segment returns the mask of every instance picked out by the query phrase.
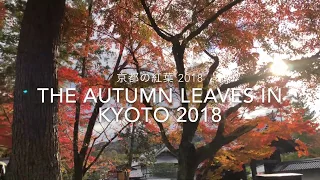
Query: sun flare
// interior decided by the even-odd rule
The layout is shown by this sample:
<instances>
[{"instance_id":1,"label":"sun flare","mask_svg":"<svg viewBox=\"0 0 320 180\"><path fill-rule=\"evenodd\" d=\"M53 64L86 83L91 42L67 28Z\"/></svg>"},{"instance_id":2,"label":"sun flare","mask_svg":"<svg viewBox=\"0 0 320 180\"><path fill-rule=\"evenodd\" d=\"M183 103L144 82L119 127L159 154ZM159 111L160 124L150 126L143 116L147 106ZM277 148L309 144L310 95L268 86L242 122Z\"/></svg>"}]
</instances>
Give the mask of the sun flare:
<instances>
[{"instance_id":1,"label":"sun flare","mask_svg":"<svg viewBox=\"0 0 320 180\"><path fill-rule=\"evenodd\" d=\"M271 72L276 75L282 76L287 74L288 72L288 66L284 61L277 59L279 60L274 60L273 64L271 66Z\"/></svg>"}]
</instances>

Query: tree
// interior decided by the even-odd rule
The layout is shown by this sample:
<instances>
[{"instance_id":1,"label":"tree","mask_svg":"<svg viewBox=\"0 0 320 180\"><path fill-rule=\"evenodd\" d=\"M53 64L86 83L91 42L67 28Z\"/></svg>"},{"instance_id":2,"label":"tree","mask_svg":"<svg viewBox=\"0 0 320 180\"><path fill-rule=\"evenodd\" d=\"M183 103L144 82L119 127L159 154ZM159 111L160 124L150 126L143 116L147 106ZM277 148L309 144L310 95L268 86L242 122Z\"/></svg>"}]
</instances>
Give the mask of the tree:
<instances>
[{"instance_id":1,"label":"tree","mask_svg":"<svg viewBox=\"0 0 320 180\"><path fill-rule=\"evenodd\" d=\"M47 102L41 105L41 93L36 89L39 87L45 87L54 88L54 92L57 93L56 64L57 50L60 38L61 25L64 14L65 0L51 1L31 0L27 2L21 26L20 37L17 54L16 65L16 76L14 92L14 112L12 133L13 135L13 147L6 179L60 179L60 170L58 149L57 128L57 100L53 103ZM49 93L45 97L50 99Z\"/></svg>"},{"instance_id":2,"label":"tree","mask_svg":"<svg viewBox=\"0 0 320 180\"><path fill-rule=\"evenodd\" d=\"M230 2L225 0L217 1L182 1L178 0L170 1L157 0L153 1L142 0L138 1L108 1L104 0L94 1L79 1L70 2L63 24L63 42L59 58L59 87L74 85L76 89L76 104L59 104L59 138L63 159L74 171L74 178L80 180L98 161L103 151L119 134L128 124L125 124L110 137L106 134L109 124L96 133L94 128L97 124L98 109L104 107L103 102L91 103L82 103L86 91L92 87L96 96L98 87L104 90L115 87L138 88L156 87L173 88L178 96L184 91L185 99L190 99L189 94L191 87L202 87L202 101L209 88L213 88L214 95L218 95L218 88L224 93L231 87L270 87L275 86L284 87L289 80L294 81L304 78L313 82L317 80L315 75L319 75L319 54L295 61L287 61L288 65L299 75L294 78L290 77L274 78L269 70L271 63L258 66L256 48L273 53L303 54L307 51L313 52L318 46L319 33L317 29L319 20L318 13L319 9L310 2L295 1L291 3L279 1L253 1L235 0ZM290 117L286 111L287 104L273 102L266 104L256 101L249 106L242 103L237 104L216 102L193 103L182 102L179 98L179 106L187 108L196 107L199 113L205 107L214 106L222 108L222 118L219 123L208 126L200 123L202 113L200 113L196 123L191 123L186 115L182 117L188 121L184 123L161 123L153 122L145 123L142 127L155 130L161 136L164 143L179 159L179 168L178 179L187 179L194 176L198 167L207 161L218 158L223 167L235 169L239 166L225 166L234 155L224 151L229 148L232 152L245 154L253 150L247 157L255 157L262 158L269 155L272 149L265 149L268 142L278 137L286 137L300 125L305 125L309 131L313 128L312 124L296 121L298 116ZM115 76L119 73L126 73L134 71L140 76L144 73L154 74L173 73L184 76L190 72L202 75L204 81L194 82L181 81L170 86L166 83L142 82L117 84ZM236 118L243 109L255 110L260 107L275 108L282 110L282 116L289 121L266 123L269 117L265 116L250 119ZM132 106L138 107L145 106L151 107L164 106L169 107L173 112L178 108L170 104L153 103L129 104L123 101L118 105L127 107ZM33 91L20 85L15 87L28 90L26 94L16 89L17 98L31 97ZM224 69L231 63L237 64L236 72L231 75L226 75ZM257 131L267 123L272 134L266 134ZM101 136L109 140L96 150L94 144L102 140ZM261 150L246 143L248 139L258 143ZM206 63L200 63L193 59L208 56ZM113 57L100 57L102 51L107 54L117 54ZM293 46L292 40L304 42L301 46ZM26 46L26 31L23 35L21 46ZM246 161L241 158L234 161L238 165ZM237 143L250 147L244 149L238 146L232 146ZM21 74L19 70L16 84L21 82ZM223 79L217 77L222 74L230 77ZM290 128L283 132L283 127L289 124ZM180 114L172 113L172 119ZM112 53L112 47L119 51ZM39 79L42 71L36 73ZM297 26L284 26L291 23ZM32 47L34 52L40 49ZM18 60L22 58L20 50ZM256 138L263 138L261 142ZM303 144L298 148L304 148ZM257 99L262 97L258 94ZM48 23L44 21L41 25ZM41 35L45 33L36 32Z\"/></svg>"},{"instance_id":3,"label":"tree","mask_svg":"<svg viewBox=\"0 0 320 180\"><path fill-rule=\"evenodd\" d=\"M76 104L72 104L62 103L59 108L60 128L60 141L62 145L63 159L68 160L67 164L71 164L74 171L74 179L82 179L89 170L97 164L103 152L109 145L129 124L125 122L111 135L106 133L111 130L114 131L111 123L102 122L97 122L99 108L107 107L129 106L125 101L118 104L108 104L104 105L100 100L96 103L92 102L82 103L85 95L89 88L93 89L94 94L98 96L98 88L103 88L103 93L102 98L104 98L107 89L113 87L120 87L135 86L135 84L117 84L117 74L126 69L133 69L137 67L138 60L145 59L144 64L148 65L153 63L148 57L159 58L159 48L153 46L151 42L145 40L148 36L148 31L140 31L133 28L142 22L133 22L127 21L130 15L126 13L116 15L115 9L111 8L104 10L100 9L102 1L74 1L66 11L66 16L64 22L64 30L63 56L61 56L61 63L59 67L59 81L61 87L68 86L73 83L76 87ZM101 16L106 23L102 25L98 26L96 21L91 18L93 14L98 17ZM103 52L115 59L115 63L108 66L108 59L100 56ZM103 139L107 139L103 146L95 147L94 145ZM118 47L119 51L115 53L110 50L112 45ZM99 133L93 128L101 125L102 129ZM70 161L70 152L71 148L73 152L73 161ZM108 29L115 24L115 28L110 33ZM93 33L97 33L95 38ZM149 51L145 52L146 48Z\"/></svg>"},{"instance_id":4,"label":"tree","mask_svg":"<svg viewBox=\"0 0 320 180\"><path fill-rule=\"evenodd\" d=\"M108 138L106 135L107 128L101 132L95 133L93 127L99 123L96 123L97 111L88 113L92 107L92 103L80 103L83 98L84 93L89 87L95 89L100 87L105 88L109 85L109 79L106 80L101 77L108 75L113 83L115 78L111 75L117 73L123 69L128 63L126 60L122 65L122 60L129 57L123 58L123 50L118 53L117 64L114 68L114 72L109 73L109 68L100 64L104 63L104 59L100 59L101 52L107 52L103 48L108 49L109 44L102 43L112 43L109 37L107 40L100 38L101 42L92 38L95 29L97 25L92 19L92 11L97 11L100 9L94 9L94 1L83 2L81 1L68 2L63 24L62 42L57 59L59 87L63 87L72 83L76 84L77 88L77 101L76 106L64 103L60 104L59 109L59 134L60 150L62 157L62 163L64 171L72 169L75 179L81 179L84 175L98 160L101 154L111 141L107 143L99 149L94 149L94 145L102 135ZM4 66L1 70L0 75L4 77L0 83L5 85L1 87L11 87L14 77L14 71L7 71L13 69L14 65L13 58L16 54L17 33L20 29L20 25L21 9L25 6L18 1L7 5L10 10L10 22L13 21L15 26L9 26L3 35L4 43L2 54L5 61ZM6 125L3 129L3 134L8 135L7 130L11 125L8 126L7 113L1 113L1 124ZM119 41L112 39L123 47L127 40ZM96 103L96 109L102 107L103 103ZM115 133L111 140L115 139L119 133ZM6 88L5 91L11 93L11 88ZM71 151L73 151L73 158ZM96 84L92 83L96 81ZM6 108L11 106L5 106ZM87 121L89 117L90 121Z\"/></svg>"},{"instance_id":5,"label":"tree","mask_svg":"<svg viewBox=\"0 0 320 180\"><path fill-rule=\"evenodd\" d=\"M299 134L300 133L296 133L293 135L295 139L297 139L305 143L308 148L309 153L303 156L298 152L291 153L282 155L283 160L293 160L301 158L314 158L319 157L319 140L317 140L319 136L319 131L317 128L316 132L317 133L311 134L307 132ZM301 108L301 114L303 115L302 119L305 121L309 121L310 120L313 122L317 123L316 111L312 110L308 104L309 100L308 96L304 95L303 94L302 92L298 92L297 94L292 96L292 105L297 108Z\"/></svg>"},{"instance_id":6,"label":"tree","mask_svg":"<svg viewBox=\"0 0 320 180\"><path fill-rule=\"evenodd\" d=\"M99 56L105 46L98 41L92 38L96 24L92 19L92 15L94 11L94 1L83 2L81 1L74 1L71 5L67 7L66 15L64 20L63 45L63 56L61 56L61 63L59 67L59 81L61 87L74 83L76 87L76 92L77 96L75 105L63 102L59 110L60 125L59 130L64 133L60 133L60 142L63 146L61 149L63 159L66 159L69 167L73 169L73 179L78 180L82 179L85 175L94 165L98 160L105 148L120 134L116 131L109 140L101 148L96 150L99 152L92 156L95 143L101 140L101 136L105 136L105 138L110 138L106 134L107 127L103 127L102 131L95 133L94 128L98 116L99 110L104 104L100 101L95 104L89 102L83 103L84 96L89 88L94 89L94 93L98 93L97 88L107 88L110 86L109 79L106 80L102 77L107 75L107 69L101 63ZM120 53L118 62L123 54ZM125 126L118 131L120 132L126 127ZM71 59L76 60L73 63ZM93 112L91 109L93 106Z\"/></svg>"},{"instance_id":7,"label":"tree","mask_svg":"<svg viewBox=\"0 0 320 180\"><path fill-rule=\"evenodd\" d=\"M219 150L214 158L206 160L204 164L201 165L201 168L198 172L198 179L214 178L218 179L222 176L223 172L236 172L243 171L243 165L249 165L252 161L268 159L274 156L277 148L275 144L282 145L283 149L292 149L296 148L297 153L300 156L304 156L308 155L308 147L304 144L308 142L301 139L297 139L293 134L307 134L311 136L315 134L315 130L318 125L310 120L303 120L300 108L291 107L291 103L287 103L288 105L279 108L277 113L273 113L276 119L265 117L260 117L254 121L258 120L258 126L253 130L240 137L234 142L227 145ZM231 126L238 126L233 123L239 124L240 121L234 116L231 116L233 124L227 125L233 129L235 128ZM286 141L290 141L293 143L286 143ZM288 145L293 147L285 147ZM287 110L291 113L286 113Z\"/></svg>"},{"instance_id":8,"label":"tree","mask_svg":"<svg viewBox=\"0 0 320 180\"><path fill-rule=\"evenodd\" d=\"M316 12L318 7L313 7L313 3L297 1L290 3L279 1L246 1L242 0L224 1L151 1L142 0L136 2L120 1L115 6L121 7L132 14L132 19L144 22L146 27L151 28L164 41L154 40L160 44L165 44L167 48L171 46L171 53L175 66L175 72L183 77L178 86L179 92L184 94L186 100L190 84L183 80L188 70L195 69L194 65L188 67L186 56L192 52L199 56L206 54L212 59L213 63L200 67L197 72L203 74L204 80L202 84L198 84L202 89L202 101L208 89L214 87L214 95L218 95L217 87L224 93L228 88L243 87L252 87L262 80L267 81L263 85L270 83L272 75L269 70L269 64L261 67L257 66L257 53L252 53L256 43L263 49L269 52L296 53L302 53L308 50L313 51L319 44L318 39L319 35L318 31L314 31L318 25L319 19ZM228 124L230 124L230 116L237 112L241 107L246 107L242 102L238 104L224 109L221 120L217 126L216 133L207 144L198 147L194 144L194 140L202 114L200 112L196 123L190 122L187 113L181 118L188 121L180 125L181 139L177 149L171 143L162 124L158 123L161 134L164 142L171 152L177 155L179 160L178 180L187 179L194 177L196 169L205 160L216 156L220 149L256 128L260 121L244 121L232 131L227 131ZM315 64L319 64L319 53L311 57L295 61L287 61L288 65L300 75L296 79L317 75L319 70ZM225 83L217 82L213 75L221 65L234 61L238 66L238 74L233 76ZM315 35L299 47L291 46L292 39L302 40L309 34ZM210 103L205 102L197 105L198 113ZM181 106L188 110L195 104L180 102ZM292 27L283 25L291 23L298 26ZM208 51L213 51L218 55L211 55ZM145 102L145 106L151 107L153 105ZM208 69L206 74L202 73L204 68ZM214 79L216 83L210 83ZM256 107L261 106L256 103Z\"/></svg>"},{"instance_id":9,"label":"tree","mask_svg":"<svg viewBox=\"0 0 320 180\"><path fill-rule=\"evenodd\" d=\"M0 39L1 43L0 48L1 50L0 69L0 125L1 123L0 130L2 135L0 143L1 145L2 156L9 156L11 151L12 142L12 135L11 131L13 110L13 92L15 68L15 59L19 37L20 25L24 8L25 3L20 1L12 1L1 4L1 19L2 21L0 31Z\"/></svg>"},{"instance_id":10,"label":"tree","mask_svg":"<svg viewBox=\"0 0 320 180\"><path fill-rule=\"evenodd\" d=\"M134 158L136 162L138 158L142 155L144 156L144 161L151 162L153 161L154 157L154 150L157 149L161 148L161 139L157 131L154 132L147 128L146 125L141 122L137 122L132 124L132 126L128 127L124 132L120 134L121 142L123 143L127 153L128 159L128 164L129 168Z\"/></svg>"}]
</instances>

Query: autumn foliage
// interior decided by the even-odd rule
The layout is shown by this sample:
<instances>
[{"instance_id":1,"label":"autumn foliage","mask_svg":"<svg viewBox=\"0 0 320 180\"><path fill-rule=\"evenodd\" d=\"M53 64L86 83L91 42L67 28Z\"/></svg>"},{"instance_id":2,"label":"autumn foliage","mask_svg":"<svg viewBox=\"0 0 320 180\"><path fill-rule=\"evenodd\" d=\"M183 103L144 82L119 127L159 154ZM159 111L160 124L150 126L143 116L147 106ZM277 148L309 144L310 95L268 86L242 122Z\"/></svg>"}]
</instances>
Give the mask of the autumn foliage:
<instances>
[{"instance_id":1,"label":"autumn foliage","mask_svg":"<svg viewBox=\"0 0 320 180\"><path fill-rule=\"evenodd\" d=\"M289 97L289 84L295 81L306 81L309 87L315 88L319 86L315 82L319 74L313 60L309 68L300 66L304 61L288 61L289 69L293 71L295 76L277 77L270 72L271 61L263 58L261 51L271 54L285 54L292 58L315 52L319 47L319 6L315 6L316 2L308 1L293 1L289 3L285 1L238 0L230 1L225 0L215 1L200 0L196 1L172 0L168 1L162 0L149 1L145 0L122 0L118 1L98 0L89 2L76 1L67 3L65 16L62 26L62 42L59 50L58 65L59 88L76 88L74 99L77 103L68 103L64 102L59 104L59 136L61 159L66 170L74 168L78 165L83 174L102 165L114 170L114 164L110 161L105 162L99 158L103 150L93 148L96 143L105 143L105 147L119 135L128 124L122 121L117 128L110 124L96 122L95 109L102 107L152 107L163 106L170 109L170 120L166 123L156 123L151 115L148 122L141 122L146 131L160 134L163 143L176 155L186 154L185 157L196 157L197 161L191 171L201 166L213 166L219 164L215 175L227 170L240 171L243 164L248 164L252 159L259 160L267 158L276 150L269 144L280 139L296 141L296 149L299 155L308 155L307 145L303 141L293 138L293 134L315 134L318 125L310 120L303 120L302 114L304 110L293 106ZM253 103L236 105L232 102L185 103L178 99L176 103L141 103L129 104L125 102L106 104L89 102L83 103L84 96L90 87L97 96L99 87L105 90L116 87L133 88L174 88L177 95L185 88L190 100L190 88L201 88L204 94L208 88L216 89L220 87L224 93L229 88L263 88L282 89L281 94L283 101L279 103L274 99L267 103L262 102L261 92L257 91ZM117 73L131 73L144 74L201 74L204 82L187 82L177 83L177 76L172 84L151 82L117 83ZM180 114L176 112L177 106L189 108L219 107L222 111L222 119L220 123L204 122L200 116L197 123L176 123L175 119ZM0 103L0 145L11 148L10 129L12 118L12 103ZM0 2L0 28L4 18L4 5ZM186 158L181 165L190 164ZM159 142L159 136L153 140ZM180 163L183 157L178 156ZM257 111L262 112L254 116ZM242 93L241 98L246 98Z\"/></svg>"}]
</instances>

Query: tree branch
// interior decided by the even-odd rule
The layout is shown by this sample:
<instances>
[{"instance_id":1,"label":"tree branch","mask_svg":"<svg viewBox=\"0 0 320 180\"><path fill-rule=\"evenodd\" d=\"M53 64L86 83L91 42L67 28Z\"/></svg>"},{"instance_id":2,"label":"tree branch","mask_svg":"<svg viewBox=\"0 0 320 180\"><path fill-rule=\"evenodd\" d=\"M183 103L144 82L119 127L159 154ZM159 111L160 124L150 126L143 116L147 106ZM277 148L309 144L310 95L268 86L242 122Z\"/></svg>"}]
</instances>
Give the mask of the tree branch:
<instances>
[{"instance_id":1,"label":"tree branch","mask_svg":"<svg viewBox=\"0 0 320 180\"><path fill-rule=\"evenodd\" d=\"M196 158L197 156L197 162L200 163L206 159L207 159L215 155L223 146L228 144L235 140L241 136L249 132L254 129L257 125L257 124L254 125L250 124L246 124L248 125L243 125L239 127L229 134L225 136L223 135L218 138L214 138L210 143L197 149Z\"/></svg>"},{"instance_id":2,"label":"tree branch","mask_svg":"<svg viewBox=\"0 0 320 180\"><path fill-rule=\"evenodd\" d=\"M89 117L89 121L83 142L82 147L79 154L80 158L80 159L84 160L85 156L87 152L92 135L93 129L97 118L99 114L99 108L102 107L103 104L102 101L99 100L95 105L95 106L90 118ZM105 100L107 96L106 94L103 98Z\"/></svg>"},{"instance_id":3,"label":"tree branch","mask_svg":"<svg viewBox=\"0 0 320 180\"><path fill-rule=\"evenodd\" d=\"M216 1L214 0L209 1L211 2L207 2L207 4L205 6L200 9L196 11L196 10L195 8L196 13L195 11L194 14L192 16L192 22L188 24L188 25L184 27L182 31L180 32L178 36L181 36L193 26L196 24L196 19L197 15L204 11L204 10L214 2Z\"/></svg>"},{"instance_id":4,"label":"tree branch","mask_svg":"<svg viewBox=\"0 0 320 180\"><path fill-rule=\"evenodd\" d=\"M141 3L145 11L150 22L152 27L156 32L159 36L167 41L171 41L172 39L172 35L171 37L163 33L163 29L162 31L156 23L154 18L153 18L149 8L146 4L145 0L140 0Z\"/></svg>"},{"instance_id":5,"label":"tree branch","mask_svg":"<svg viewBox=\"0 0 320 180\"><path fill-rule=\"evenodd\" d=\"M99 158L104 150L112 141L118 137L118 135L131 123L128 123L119 130L121 131L117 131L119 132L115 134L107 143L102 146L99 152L93 161L86 167L84 167L84 173L82 174L85 174L87 170L89 170L92 166ZM87 165L87 162L86 163Z\"/></svg>"},{"instance_id":6,"label":"tree branch","mask_svg":"<svg viewBox=\"0 0 320 180\"><path fill-rule=\"evenodd\" d=\"M163 123L161 123L157 121L155 121L157 124L160 130L161 137L163 141L166 146L173 154L177 155L178 150L173 147L168 138L165 132L165 130L162 124ZM144 102L143 102L146 107L151 107L151 108L153 107L149 103L144 100ZM154 116L154 111L152 108L150 111L151 116L152 114L153 119L155 119Z\"/></svg>"},{"instance_id":7,"label":"tree branch","mask_svg":"<svg viewBox=\"0 0 320 180\"><path fill-rule=\"evenodd\" d=\"M224 137L224 144L228 144L241 136L251 131L252 130L256 127L257 127L257 124L251 125L253 124L249 124L247 125L243 125L239 127L229 134Z\"/></svg>"},{"instance_id":8,"label":"tree branch","mask_svg":"<svg viewBox=\"0 0 320 180\"><path fill-rule=\"evenodd\" d=\"M103 129L101 133L96 137L94 139L88 153L87 153L84 163L83 168L84 170L87 165L88 161L88 160L92 151L94 146L93 145L95 144L96 140L97 140L104 134L106 137L107 139L107 134L105 132L107 128L111 125L111 123L110 121L106 127L103 127L101 123L101 122L99 122L101 126Z\"/></svg>"},{"instance_id":9,"label":"tree branch","mask_svg":"<svg viewBox=\"0 0 320 180\"><path fill-rule=\"evenodd\" d=\"M120 42L120 49L119 54L117 59L116 64L114 68L113 76L119 73L119 69L120 61L121 61L124 49L124 44L123 46Z\"/></svg>"},{"instance_id":10,"label":"tree branch","mask_svg":"<svg viewBox=\"0 0 320 180\"><path fill-rule=\"evenodd\" d=\"M204 50L204 51L210 58L214 60L214 63L210 66L209 71L207 74L207 75L203 82L203 87L202 98L200 99L204 100L205 99L205 95L207 92L208 86L210 82L214 72L215 72L219 65L219 58L216 56L211 55L207 50Z\"/></svg>"},{"instance_id":11,"label":"tree branch","mask_svg":"<svg viewBox=\"0 0 320 180\"><path fill-rule=\"evenodd\" d=\"M221 121L219 123L217 131L215 138L219 138L222 137L224 132L225 126L226 121L227 117L233 113L239 110L239 108L243 105L243 101L242 103L238 103L238 104L232 107L231 107L228 109L227 110L222 117Z\"/></svg>"},{"instance_id":12,"label":"tree branch","mask_svg":"<svg viewBox=\"0 0 320 180\"><path fill-rule=\"evenodd\" d=\"M190 33L190 35L185 39L184 39L182 44L186 45L188 42L198 35L205 29L221 15L232 8L234 6L240 3L245 0L234 0L234 1L228 4L219 10L212 16L208 19L205 20L201 26L194 31Z\"/></svg>"},{"instance_id":13,"label":"tree branch","mask_svg":"<svg viewBox=\"0 0 320 180\"><path fill-rule=\"evenodd\" d=\"M163 141L166 146L173 154L177 154L177 151L172 145L168 139L168 138L165 133L164 127L163 127L162 123L161 123L157 121L155 121L157 124L160 130L161 137ZM135 57L134 52L131 51L131 54L134 60L137 72L140 77L141 72L140 71L140 67L138 61ZM153 108L150 103L149 103L144 99L143 98L143 102L146 107L150 107ZM154 116L154 110L152 109L151 108L150 112L153 118L154 119L155 119Z\"/></svg>"},{"instance_id":14,"label":"tree branch","mask_svg":"<svg viewBox=\"0 0 320 180\"><path fill-rule=\"evenodd\" d=\"M209 71L206 77L203 82L203 83L202 98L201 96L202 101L204 100L208 89L208 86L213 75L213 74L219 65L219 58L216 56L211 55L207 50L204 50L204 51L208 56L214 60L214 63L210 66ZM198 108L199 116L198 121L197 121L194 123L192 123L189 125L186 125L186 127L188 126L189 129L186 129L186 133L190 134L189 135L189 136L194 135L198 127L199 123L199 121L202 115L202 111L201 111L206 105L206 103L201 103Z\"/></svg>"},{"instance_id":15,"label":"tree branch","mask_svg":"<svg viewBox=\"0 0 320 180\"><path fill-rule=\"evenodd\" d=\"M236 111L241 107L243 103L238 104L229 108L224 114L218 126L218 129L216 135L210 143L197 149L197 155L198 163L200 163L204 160L211 157L223 146L235 140L241 136L249 132L255 128L258 124L246 124L239 127L232 132L227 135L223 135L224 131L225 123L226 118L231 114ZM223 92L229 88L233 88L238 86L242 84L254 82L254 83L267 77L273 75L269 72L268 66L266 66L261 69L259 73L252 75L244 77L236 81L230 83L224 84L220 86L220 91ZM319 62L320 52L308 58L303 58L299 60L291 61L287 61L286 63L291 66L293 70L301 71L305 70L305 67L301 68L302 64L308 64L316 62ZM218 88L213 92L216 96L218 93ZM207 103L203 103L204 108Z\"/></svg>"}]
</instances>

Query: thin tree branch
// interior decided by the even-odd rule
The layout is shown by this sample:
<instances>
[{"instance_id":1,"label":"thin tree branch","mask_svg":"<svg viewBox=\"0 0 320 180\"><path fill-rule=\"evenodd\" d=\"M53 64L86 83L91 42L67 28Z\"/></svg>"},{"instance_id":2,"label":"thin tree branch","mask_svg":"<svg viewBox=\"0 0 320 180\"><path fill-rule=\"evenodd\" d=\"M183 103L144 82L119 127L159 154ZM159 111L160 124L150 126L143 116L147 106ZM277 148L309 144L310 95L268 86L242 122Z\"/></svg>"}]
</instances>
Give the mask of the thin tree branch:
<instances>
[{"instance_id":1,"label":"thin tree branch","mask_svg":"<svg viewBox=\"0 0 320 180\"><path fill-rule=\"evenodd\" d=\"M242 103L238 103L238 104L234 106L229 108L223 115L222 118L219 123L217 131L215 138L221 138L223 135L225 127L226 121L226 120L229 116L230 115L235 112L239 110L239 108L243 105L243 101Z\"/></svg>"},{"instance_id":2,"label":"thin tree branch","mask_svg":"<svg viewBox=\"0 0 320 180\"><path fill-rule=\"evenodd\" d=\"M165 130L162 124L163 123L161 123L157 121L155 121L157 124L160 130L160 133L163 141L166 146L173 154L177 155L178 150L174 148L172 144L170 142L165 132ZM152 114L153 119L155 119L154 116L154 112L153 107L149 104L151 103L149 103L144 100L144 105L147 107L151 107L152 109L150 111L151 116Z\"/></svg>"},{"instance_id":3,"label":"thin tree branch","mask_svg":"<svg viewBox=\"0 0 320 180\"><path fill-rule=\"evenodd\" d=\"M0 106L4 114L6 120L7 120L10 125L12 125L12 121L11 123L9 116L7 112L3 106Z\"/></svg>"},{"instance_id":4,"label":"thin tree branch","mask_svg":"<svg viewBox=\"0 0 320 180\"><path fill-rule=\"evenodd\" d=\"M242 103L237 104L237 105L230 108L226 111L219 124L216 136L213 139L210 143L197 149L197 158L199 163L208 158L212 156L223 146L235 140L241 136L247 133L253 129L258 125L256 124L249 124L243 125L239 127L235 130L227 135L223 135L224 131L225 123L226 118L231 114L236 111L241 107ZM256 82L265 78L272 75L270 72L265 71L268 70L268 66L265 66L258 74L247 76L240 79L236 81L220 86L220 91L222 92L230 88L236 87L242 84L253 82ZM319 61L320 52L309 58L303 58L299 60L291 61L287 61L287 64L291 65L293 69L298 68L298 72L305 69L304 68L300 69L301 63L313 63ZM214 92L215 95L219 93L217 88Z\"/></svg>"},{"instance_id":5,"label":"thin tree branch","mask_svg":"<svg viewBox=\"0 0 320 180\"><path fill-rule=\"evenodd\" d=\"M103 131L96 137L94 139L88 153L87 153L84 163L83 167L84 169L87 165L88 159L89 158L94 146L93 145L95 144L96 140L100 138L103 134L107 137L107 134L105 132L107 128L111 125L111 123L110 121L106 127L103 127L100 121L99 123L103 129Z\"/></svg>"},{"instance_id":6,"label":"thin tree branch","mask_svg":"<svg viewBox=\"0 0 320 180\"><path fill-rule=\"evenodd\" d=\"M149 8L146 4L145 0L140 0L141 3L145 11L150 22L152 27L156 32L159 36L167 41L171 41L172 40L172 36L167 36L169 35L164 34L162 29L158 27L158 26L155 21L155 20L152 16L151 12Z\"/></svg>"},{"instance_id":7,"label":"thin tree branch","mask_svg":"<svg viewBox=\"0 0 320 180\"><path fill-rule=\"evenodd\" d=\"M188 24L188 25L184 27L182 31L180 32L178 36L181 36L193 26L196 24L196 19L197 15L204 11L204 10L214 2L215 2L215 0L211 0L211 1L207 3L204 7L200 9L195 12L194 13L192 16L192 22Z\"/></svg>"},{"instance_id":8,"label":"thin tree branch","mask_svg":"<svg viewBox=\"0 0 320 180\"><path fill-rule=\"evenodd\" d=\"M102 107L103 104L102 101L99 100L95 105L94 109L90 118L89 117L89 121L83 142L82 147L79 154L80 158L83 158L83 161L87 152L92 135L93 129L97 118L99 114L99 108ZM107 94L103 97L104 101L107 97Z\"/></svg>"},{"instance_id":9,"label":"thin tree branch","mask_svg":"<svg viewBox=\"0 0 320 180\"><path fill-rule=\"evenodd\" d=\"M204 51L208 56L214 60L214 63L210 66L209 71L206 77L203 82L203 87L201 100L203 101L204 100L207 93L208 87L208 86L213 75L213 74L219 65L219 58L216 56L211 55L208 51L204 50ZM199 121L202 115L202 111L201 111L206 105L206 103L201 103L198 108L199 116L198 121L189 125L188 134L191 135L195 133L198 127L199 123Z\"/></svg>"},{"instance_id":10,"label":"thin tree branch","mask_svg":"<svg viewBox=\"0 0 320 180\"><path fill-rule=\"evenodd\" d=\"M198 35L212 23L221 15L227 11L229 10L236 5L240 3L245 0L235 0L225 6L219 10L212 16L204 21L202 25L194 31L190 33L190 35L185 39L184 39L182 44L186 45L188 42Z\"/></svg>"},{"instance_id":11,"label":"thin tree branch","mask_svg":"<svg viewBox=\"0 0 320 180\"><path fill-rule=\"evenodd\" d=\"M119 136L119 134L131 123L128 123L119 130L121 131L117 131L119 132L115 134L107 143L102 146L99 152L93 161L86 167L84 167L84 173L83 173L84 175L86 171L90 169L93 165L99 158L106 147L115 139Z\"/></svg>"},{"instance_id":12,"label":"thin tree branch","mask_svg":"<svg viewBox=\"0 0 320 180\"><path fill-rule=\"evenodd\" d=\"M204 100L205 99L205 95L207 92L208 86L210 82L214 72L215 72L219 65L219 58L216 56L211 55L207 50L204 50L204 51L210 58L214 60L214 62L210 67L206 77L203 82L203 87L202 98L200 99Z\"/></svg>"},{"instance_id":13,"label":"thin tree branch","mask_svg":"<svg viewBox=\"0 0 320 180\"><path fill-rule=\"evenodd\" d=\"M224 139L224 144L228 144L241 136L249 132L258 126L256 125L258 124L251 125L253 124L248 124L250 125L243 125L239 127L232 132L225 136Z\"/></svg>"},{"instance_id":14,"label":"thin tree branch","mask_svg":"<svg viewBox=\"0 0 320 180\"><path fill-rule=\"evenodd\" d=\"M215 155L221 147L235 140L241 136L249 132L254 129L257 125L257 124L251 125L253 124L246 124L239 127L232 132L227 135L223 136L225 135L220 136L220 138L215 138L208 144L197 149L197 159L198 163L200 163L206 159L211 157Z\"/></svg>"},{"instance_id":15,"label":"thin tree branch","mask_svg":"<svg viewBox=\"0 0 320 180\"><path fill-rule=\"evenodd\" d=\"M177 151L172 145L168 139L168 138L165 133L164 127L163 127L162 123L161 123L157 121L155 121L157 124L160 130L160 132L162 139L164 143L167 147L173 154L177 154ZM134 54L135 53L131 51L131 54L134 60L136 68L137 71L139 76L140 76L140 67L137 59L135 58ZM150 107L153 108L150 103L149 103L144 99L143 98L143 102L146 107ZM152 109L151 108L150 112L153 118L154 119L155 119L154 116L154 110Z\"/></svg>"}]
</instances>

